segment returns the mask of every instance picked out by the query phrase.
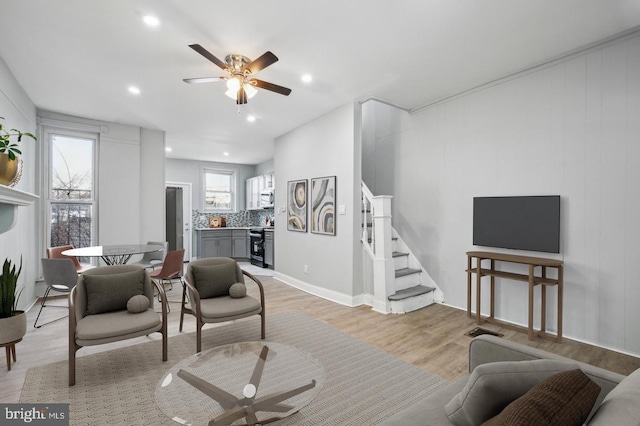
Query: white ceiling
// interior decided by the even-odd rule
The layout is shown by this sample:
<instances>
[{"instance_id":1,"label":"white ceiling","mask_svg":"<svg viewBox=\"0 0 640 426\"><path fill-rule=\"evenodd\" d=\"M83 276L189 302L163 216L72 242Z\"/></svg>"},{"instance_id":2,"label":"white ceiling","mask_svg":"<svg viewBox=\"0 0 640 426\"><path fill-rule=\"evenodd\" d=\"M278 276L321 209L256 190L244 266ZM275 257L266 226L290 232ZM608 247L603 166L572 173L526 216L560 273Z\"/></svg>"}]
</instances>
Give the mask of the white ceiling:
<instances>
[{"instance_id":1,"label":"white ceiling","mask_svg":"<svg viewBox=\"0 0 640 426\"><path fill-rule=\"evenodd\" d=\"M350 102L375 97L411 110L558 56L640 25L640 0L352 0L249 0L237 2L206 0L0 0L0 55L38 108L72 115L165 130L167 145L174 149L166 157L253 164L273 158L273 139L333 109ZM197 42L222 60L228 53L239 53L254 59L270 49L281 60L257 74L258 78L293 89L289 97L262 90L239 111L234 101L224 96L224 82L186 85L182 78L224 75L222 71L187 46ZM156 29L145 26L140 18L147 13L155 16L162 22ZM143 93L136 97L127 91L129 85L138 85ZM314 76L312 84L304 84L299 77L306 72ZM258 117L255 123L245 121L248 114Z\"/></svg>"}]
</instances>

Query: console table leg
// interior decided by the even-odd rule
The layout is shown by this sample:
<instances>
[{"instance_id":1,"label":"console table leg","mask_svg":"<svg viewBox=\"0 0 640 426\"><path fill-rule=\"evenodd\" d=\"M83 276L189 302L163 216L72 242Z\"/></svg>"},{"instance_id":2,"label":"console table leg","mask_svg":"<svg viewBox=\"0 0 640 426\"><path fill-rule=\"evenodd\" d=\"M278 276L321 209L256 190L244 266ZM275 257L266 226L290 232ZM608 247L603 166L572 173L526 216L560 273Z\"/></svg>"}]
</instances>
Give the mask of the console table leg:
<instances>
[{"instance_id":1,"label":"console table leg","mask_svg":"<svg viewBox=\"0 0 640 426\"><path fill-rule=\"evenodd\" d=\"M481 260L479 257L476 262L477 262L476 281L476 321L479 325L481 322L481 276L482 278L481 271Z\"/></svg>"},{"instance_id":2,"label":"console table leg","mask_svg":"<svg viewBox=\"0 0 640 426\"><path fill-rule=\"evenodd\" d=\"M494 319L495 315L495 276L492 274L490 277L490 293L491 291L490 298L490 318ZM491 266L491 272L495 271L495 260L492 259L490 262Z\"/></svg>"},{"instance_id":3,"label":"console table leg","mask_svg":"<svg viewBox=\"0 0 640 426\"><path fill-rule=\"evenodd\" d=\"M560 265L557 270L558 270L557 298L557 305L558 303L557 312L558 317L557 320L557 340L559 343L562 342L563 324L563 267L564 266Z\"/></svg>"},{"instance_id":4,"label":"console table leg","mask_svg":"<svg viewBox=\"0 0 640 426\"><path fill-rule=\"evenodd\" d=\"M471 256L468 256L467 269L467 315L468 317L472 317L471 312L471 306L472 300L471 302L472 280L471 274L472 266L472 260Z\"/></svg>"},{"instance_id":5,"label":"console table leg","mask_svg":"<svg viewBox=\"0 0 640 426\"><path fill-rule=\"evenodd\" d=\"M528 336L529 340L534 340L533 321L533 317L534 285L534 280L533 282L534 274L534 266L529 264L529 280L528 282L529 286L528 309Z\"/></svg>"},{"instance_id":6,"label":"console table leg","mask_svg":"<svg viewBox=\"0 0 640 426\"><path fill-rule=\"evenodd\" d=\"M541 330L542 332L546 332L546 284L542 284L541 287ZM546 266L541 266L542 270L541 275L542 273L542 278L546 278Z\"/></svg>"}]
</instances>

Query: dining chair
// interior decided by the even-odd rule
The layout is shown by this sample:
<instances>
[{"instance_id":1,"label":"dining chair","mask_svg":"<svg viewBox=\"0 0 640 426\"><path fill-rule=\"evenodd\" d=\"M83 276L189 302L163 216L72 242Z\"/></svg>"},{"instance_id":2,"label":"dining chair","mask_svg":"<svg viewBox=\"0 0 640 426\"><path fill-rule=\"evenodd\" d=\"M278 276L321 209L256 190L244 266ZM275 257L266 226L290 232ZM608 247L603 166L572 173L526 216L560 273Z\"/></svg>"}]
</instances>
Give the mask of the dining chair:
<instances>
[{"instance_id":1,"label":"dining chair","mask_svg":"<svg viewBox=\"0 0 640 426\"><path fill-rule=\"evenodd\" d=\"M221 257L196 259L189 263L183 284L179 330L182 331L184 314L190 314L196 318L196 352L201 352L201 342L202 328L205 323L217 323L230 321L255 315L261 315L261 338L265 340L265 301L263 285L256 277L246 271L242 270L234 259ZM258 286L260 301L246 294L245 275Z\"/></svg>"},{"instance_id":2,"label":"dining chair","mask_svg":"<svg viewBox=\"0 0 640 426\"><path fill-rule=\"evenodd\" d=\"M173 289L172 280L177 279L182 283L184 260L184 249L176 250L167 252L161 267L163 268L149 272L150 277L159 282L164 288L165 281L169 282L171 291Z\"/></svg>"},{"instance_id":3,"label":"dining chair","mask_svg":"<svg viewBox=\"0 0 640 426\"><path fill-rule=\"evenodd\" d=\"M164 247L162 251L148 252L144 253L142 259L138 261L128 263L131 264L142 265L143 267L148 268L154 269L158 267L162 266L165 257L167 253L168 246L168 242L154 241L148 241L147 246L155 245Z\"/></svg>"},{"instance_id":4,"label":"dining chair","mask_svg":"<svg viewBox=\"0 0 640 426\"><path fill-rule=\"evenodd\" d=\"M143 266L126 264L97 267L83 273L78 279L77 284L69 293L69 387L76 384L76 352L82 347L109 343L147 335L158 331L162 336L162 361L168 361L168 345L166 296L163 287L151 279ZM161 297L161 311L160 316L154 309L154 286ZM130 368L125 363L121 368ZM100 371L100 365L96 365L96 369Z\"/></svg>"},{"instance_id":5,"label":"dining chair","mask_svg":"<svg viewBox=\"0 0 640 426\"><path fill-rule=\"evenodd\" d=\"M68 306L50 305L46 304L49 293L52 291L63 293L69 293L76 284L78 279L78 275L74 264L72 260L68 258L64 259L56 259L42 258L41 260L43 277L47 287L43 296L38 314L34 323L34 328L40 328L42 326L66 317L66 315L43 324L38 325L38 321L44 307L56 307L68 309Z\"/></svg>"},{"instance_id":6,"label":"dining chair","mask_svg":"<svg viewBox=\"0 0 640 426\"><path fill-rule=\"evenodd\" d=\"M81 264L75 256L67 256L62 254L63 251L74 249L74 245L65 245L61 246L51 247L47 248L47 257L61 259L65 258L73 260L73 262L78 275L88 270L93 268L93 265Z\"/></svg>"}]
</instances>

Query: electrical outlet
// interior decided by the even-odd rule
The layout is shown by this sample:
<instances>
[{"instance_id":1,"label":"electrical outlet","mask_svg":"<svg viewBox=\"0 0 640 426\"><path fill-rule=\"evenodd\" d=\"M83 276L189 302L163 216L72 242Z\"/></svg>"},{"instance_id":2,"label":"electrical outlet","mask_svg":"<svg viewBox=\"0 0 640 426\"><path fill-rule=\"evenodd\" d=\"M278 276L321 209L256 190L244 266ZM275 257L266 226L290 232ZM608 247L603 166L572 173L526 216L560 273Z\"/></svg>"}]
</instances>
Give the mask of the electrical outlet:
<instances>
[{"instance_id":1,"label":"electrical outlet","mask_svg":"<svg viewBox=\"0 0 640 426\"><path fill-rule=\"evenodd\" d=\"M304 265L304 273L307 274L308 274L308 265Z\"/></svg>"}]
</instances>

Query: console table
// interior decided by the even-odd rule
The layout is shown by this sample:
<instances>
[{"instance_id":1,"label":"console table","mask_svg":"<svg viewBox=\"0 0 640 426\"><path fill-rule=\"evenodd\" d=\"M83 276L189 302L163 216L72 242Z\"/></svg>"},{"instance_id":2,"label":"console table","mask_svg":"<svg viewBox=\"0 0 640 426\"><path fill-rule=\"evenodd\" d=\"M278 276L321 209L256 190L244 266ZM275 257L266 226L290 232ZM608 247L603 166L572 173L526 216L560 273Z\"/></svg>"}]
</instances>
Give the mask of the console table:
<instances>
[{"instance_id":1,"label":"console table","mask_svg":"<svg viewBox=\"0 0 640 426\"><path fill-rule=\"evenodd\" d=\"M536 336L558 342L562 342L563 270L563 261L543 258L478 251L471 251L467 253L467 316L475 318L477 323L487 322L528 333L529 340L534 340ZM495 277L511 280L528 282L528 327L526 328L495 319ZM546 334L546 286L557 286L557 336ZM490 315L486 317L481 317L481 280L483 276L490 276ZM540 330L536 331L533 326L534 289L539 284L541 288L541 307ZM527 265L529 274L522 274L496 270L496 261ZM472 274L476 274L476 311L474 316L471 311L472 297ZM557 272L557 278L548 278L547 273L547 268L555 268ZM490 261L490 268L482 268L482 261ZM536 276L536 268L540 268L540 273ZM472 261L476 259L474 266Z\"/></svg>"}]
</instances>

